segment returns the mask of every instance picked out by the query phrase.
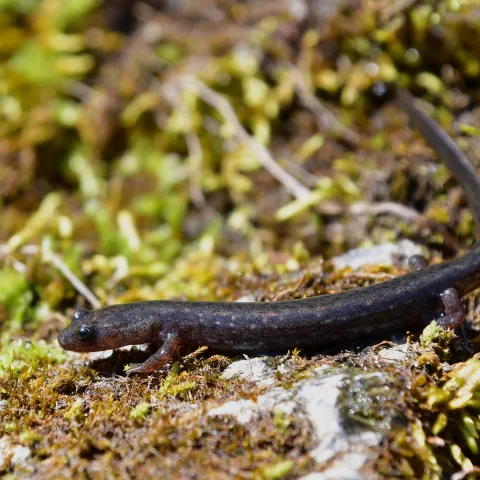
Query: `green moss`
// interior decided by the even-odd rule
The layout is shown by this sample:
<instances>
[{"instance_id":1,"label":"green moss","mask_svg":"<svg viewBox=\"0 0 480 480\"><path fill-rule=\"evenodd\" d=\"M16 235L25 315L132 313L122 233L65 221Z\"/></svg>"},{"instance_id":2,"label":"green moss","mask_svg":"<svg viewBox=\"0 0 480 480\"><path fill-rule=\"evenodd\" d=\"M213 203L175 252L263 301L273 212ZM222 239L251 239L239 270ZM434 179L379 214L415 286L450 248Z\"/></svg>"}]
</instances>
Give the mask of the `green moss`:
<instances>
[{"instance_id":1,"label":"green moss","mask_svg":"<svg viewBox=\"0 0 480 480\"><path fill-rule=\"evenodd\" d=\"M31 313L31 303L33 298L33 294L26 280L24 275L10 268L7 267L0 270L0 304L6 308L8 315L7 324L1 327L3 331L8 330L13 331L19 329Z\"/></svg>"},{"instance_id":2,"label":"green moss","mask_svg":"<svg viewBox=\"0 0 480 480\"><path fill-rule=\"evenodd\" d=\"M455 337L454 331L450 330L441 328L436 322L432 321L423 331L420 337L420 345L424 348L430 348L434 349L438 352L439 349L444 348L446 354L448 350L448 346L452 341Z\"/></svg>"},{"instance_id":3,"label":"green moss","mask_svg":"<svg viewBox=\"0 0 480 480\"><path fill-rule=\"evenodd\" d=\"M261 468L257 475L254 475L254 478L265 480L279 480L286 477L291 471L294 466L294 462L291 460L282 460L275 463L265 466Z\"/></svg>"},{"instance_id":4,"label":"green moss","mask_svg":"<svg viewBox=\"0 0 480 480\"><path fill-rule=\"evenodd\" d=\"M378 432L389 430L393 424L399 426L404 424L403 412L406 402L401 384L394 375L383 372L370 370L367 374L361 374L358 370L347 371L348 375L344 382L337 402L344 426L348 430L354 431L358 428L362 429L368 428Z\"/></svg>"},{"instance_id":5,"label":"green moss","mask_svg":"<svg viewBox=\"0 0 480 480\"><path fill-rule=\"evenodd\" d=\"M34 371L39 368L45 368L60 363L66 359L66 355L64 351L57 347L52 346L43 341L34 341L12 340L9 335L5 334L1 337L2 349L0 355L0 375L5 375L8 371L18 376L22 373L28 371Z\"/></svg>"},{"instance_id":6,"label":"green moss","mask_svg":"<svg viewBox=\"0 0 480 480\"><path fill-rule=\"evenodd\" d=\"M130 418L143 421L144 420L145 420L151 408L150 404L146 402L141 402L132 409L130 413Z\"/></svg>"},{"instance_id":7,"label":"green moss","mask_svg":"<svg viewBox=\"0 0 480 480\"><path fill-rule=\"evenodd\" d=\"M67 412L65 412L64 416L67 420L72 421L83 422L85 418L85 416L84 403L82 399L77 399L71 406Z\"/></svg>"},{"instance_id":8,"label":"green moss","mask_svg":"<svg viewBox=\"0 0 480 480\"><path fill-rule=\"evenodd\" d=\"M38 433L31 430L26 430L19 434L19 439L22 444L26 446L32 446L39 442L41 439L41 435Z\"/></svg>"},{"instance_id":9,"label":"green moss","mask_svg":"<svg viewBox=\"0 0 480 480\"><path fill-rule=\"evenodd\" d=\"M288 415L284 413L281 409L275 408L273 410L273 420L274 424L278 430L282 433L285 433L290 425L292 420L291 416Z\"/></svg>"}]
</instances>

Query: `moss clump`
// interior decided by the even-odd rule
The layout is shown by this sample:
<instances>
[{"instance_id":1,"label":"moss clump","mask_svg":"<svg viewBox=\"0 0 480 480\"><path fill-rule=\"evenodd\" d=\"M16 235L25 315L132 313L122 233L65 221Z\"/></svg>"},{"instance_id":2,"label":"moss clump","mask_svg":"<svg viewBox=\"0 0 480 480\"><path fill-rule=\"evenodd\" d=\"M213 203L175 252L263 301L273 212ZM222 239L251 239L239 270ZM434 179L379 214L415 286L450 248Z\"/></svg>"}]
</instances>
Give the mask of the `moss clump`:
<instances>
[{"instance_id":1,"label":"moss clump","mask_svg":"<svg viewBox=\"0 0 480 480\"><path fill-rule=\"evenodd\" d=\"M2 336L2 347L0 355L0 375L4 375L7 371L18 376L23 372L36 370L60 363L67 358L67 354L61 349L46 343L45 341L34 341L14 340L8 335Z\"/></svg>"},{"instance_id":2,"label":"moss clump","mask_svg":"<svg viewBox=\"0 0 480 480\"><path fill-rule=\"evenodd\" d=\"M5 319L1 329L3 335L10 331L17 331L21 329L24 322L32 314L31 305L33 294L24 275L8 267L6 267L0 270L0 318Z\"/></svg>"}]
</instances>

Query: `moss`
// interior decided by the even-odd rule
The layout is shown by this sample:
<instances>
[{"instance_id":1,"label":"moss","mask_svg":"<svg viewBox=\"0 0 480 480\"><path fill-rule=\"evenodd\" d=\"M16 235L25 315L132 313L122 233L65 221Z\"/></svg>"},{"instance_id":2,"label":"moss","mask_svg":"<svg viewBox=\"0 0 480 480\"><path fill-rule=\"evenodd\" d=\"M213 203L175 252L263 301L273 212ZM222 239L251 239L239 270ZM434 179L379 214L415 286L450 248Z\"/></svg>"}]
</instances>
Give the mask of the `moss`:
<instances>
[{"instance_id":1,"label":"moss","mask_svg":"<svg viewBox=\"0 0 480 480\"><path fill-rule=\"evenodd\" d=\"M254 478L265 480L279 480L286 477L291 471L294 466L294 462L291 460L282 460L275 463L262 467L260 471L256 474L254 474Z\"/></svg>"},{"instance_id":2,"label":"moss","mask_svg":"<svg viewBox=\"0 0 480 480\"><path fill-rule=\"evenodd\" d=\"M453 330L442 329L437 323L433 321L424 329L420 338L420 345L424 348L429 348L434 350L438 352L443 348L443 356L449 354L449 346L455 337Z\"/></svg>"},{"instance_id":3,"label":"moss","mask_svg":"<svg viewBox=\"0 0 480 480\"><path fill-rule=\"evenodd\" d=\"M400 428L406 424L404 413L406 409L406 400L401 381L393 375L380 371L376 372L371 370L365 374L361 374L360 371L353 370L347 372L339 398L337 402L344 426L347 431L354 431L358 428L367 428L377 432L385 432L393 426Z\"/></svg>"},{"instance_id":4,"label":"moss","mask_svg":"<svg viewBox=\"0 0 480 480\"><path fill-rule=\"evenodd\" d=\"M59 348L48 344L44 341L32 341L14 340L8 335L2 336L2 350L0 356L0 375L8 371L17 375L30 370L34 371L38 368L56 364L64 361L67 357L66 353Z\"/></svg>"},{"instance_id":5,"label":"moss","mask_svg":"<svg viewBox=\"0 0 480 480\"><path fill-rule=\"evenodd\" d=\"M145 420L150 410L151 406L149 403L145 402L141 402L132 409L130 413L130 418L135 419L142 421Z\"/></svg>"},{"instance_id":6,"label":"moss","mask_svg":"<svg viewBox=\"0 0 480 480\"><path fill-rule=\"evenodd\" d=\"M285 414L282 410L278 408L274 408L273 411L273 420L274 424L278 430L282 433L285 433L290 425L292 421L292 419L290 415Z\"/></svg>"},{"instance_id":7,"label":"moss","mask_svg":"<svg viewBox=\"0 0 480 480\"><path fill-rule=\"evenodd\" d=\"M10 268L7 267L0 270L0 309L5 309L4 315L8 315L8 319L1 328L2 332L17 331L21 329L25 321L27 321L32 312L31 307L31 303L33 299L33 294L24 275Z\"/></svg>"}]
</instances>

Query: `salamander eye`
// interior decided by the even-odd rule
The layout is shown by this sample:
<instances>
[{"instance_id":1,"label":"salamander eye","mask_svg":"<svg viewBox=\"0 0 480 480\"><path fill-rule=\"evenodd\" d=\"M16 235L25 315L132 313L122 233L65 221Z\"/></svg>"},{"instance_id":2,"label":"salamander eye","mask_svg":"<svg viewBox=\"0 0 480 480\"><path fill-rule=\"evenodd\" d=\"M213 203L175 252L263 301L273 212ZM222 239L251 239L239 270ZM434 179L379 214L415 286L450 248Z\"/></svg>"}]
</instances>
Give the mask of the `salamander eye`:
<instances>
[{"instance_id":1,"label":"salamander eye","mask_svg":"<svg viewBox=\"0 0 480 480\"><path fill-rule=\"evenodd\" d=\"M76 335L78 339L82 342L86 342L92 339L94 335L94 331L91 327L83 325L79 327L76 331Z\"/></svg>"},{"instance_id":2,"label":"salamander eye","mask_svg":"<svg viewBox=\"0 0 480 480\"><path fill-rule=\"evenodd\" d=\"M72 316L72 321L76 321L80 320L84 318L89 314L89 310L82 308L80 308L75 311Z\"/></svg>"}]
</instances>

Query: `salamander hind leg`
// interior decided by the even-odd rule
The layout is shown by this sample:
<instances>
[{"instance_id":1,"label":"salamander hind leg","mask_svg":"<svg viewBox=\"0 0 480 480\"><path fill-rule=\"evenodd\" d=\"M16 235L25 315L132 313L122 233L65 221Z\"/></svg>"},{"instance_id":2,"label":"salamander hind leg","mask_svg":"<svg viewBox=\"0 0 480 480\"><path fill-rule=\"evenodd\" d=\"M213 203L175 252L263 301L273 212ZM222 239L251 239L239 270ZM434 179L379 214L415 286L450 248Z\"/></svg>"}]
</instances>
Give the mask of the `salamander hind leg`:
<instances>
[{"instance_id":1,"label":"salamander hind leg","mask_svg":"<svg viewBox=\"0 0 480 480\"><path fill-rule=\"evenodd\" d=\"M171 359L181 342L177 332L169 332L164 335L164 342L157 352L151 356L142 364L135 364L128 372L128 374L135 373L147 373L156 371L166 364Z\"/></svg>"},{"instance_id":2,"label":"salamander hind leg","mask_svg":"<svg viewBox=\"0 0 480 480\"><path fill-rule=\"evenodd\" d=\"M444 307L445 316L435 319L436 323L444 328L453 329L463 324L465 317L465 309L460 297L455 288L449 288L439 295ZM427 266L427 261L422 255L414 255L409 258L409 265L412 270L421 270Z\"/></svg>"},{"instance_id":3,"label":"salamander hind leg","mask_svg":"<svg viewBox=\"0 0 480 480\"><path fill-rule=\"evenodd\" d=\"M464 306L455 288L448 288L440 295L445 311L445 316L435 319L436 323L444 328L453 329L463 324L466 315Z\"/></svg>"}]
</instances>

